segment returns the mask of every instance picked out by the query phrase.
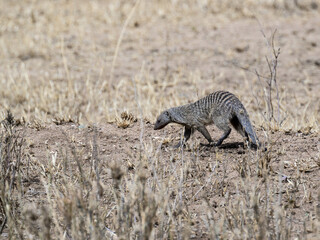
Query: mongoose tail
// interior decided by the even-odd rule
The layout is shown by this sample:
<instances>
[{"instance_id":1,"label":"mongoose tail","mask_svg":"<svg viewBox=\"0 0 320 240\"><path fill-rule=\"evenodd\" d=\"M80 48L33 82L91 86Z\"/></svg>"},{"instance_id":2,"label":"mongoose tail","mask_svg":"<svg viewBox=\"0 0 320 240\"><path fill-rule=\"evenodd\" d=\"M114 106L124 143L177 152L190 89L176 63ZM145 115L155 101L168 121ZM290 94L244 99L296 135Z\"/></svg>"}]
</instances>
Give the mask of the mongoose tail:
<instances>
[{"instance_id":1,"label":"mongoose tail","mask_svg":"<svg viewBox=\"0 0 320 240\"><path fill-rule=\"evenodd\" d=\"M247 140L249 140L248 137L250 138L252 142L256 147L260 147L260 143L258 138L255 132L249 119L249 117L245 109L243 108L236 108L235 111L236 117L232 118L230 121L231 124L242 136L247 138Z\"/></svg>"}]
</instances>

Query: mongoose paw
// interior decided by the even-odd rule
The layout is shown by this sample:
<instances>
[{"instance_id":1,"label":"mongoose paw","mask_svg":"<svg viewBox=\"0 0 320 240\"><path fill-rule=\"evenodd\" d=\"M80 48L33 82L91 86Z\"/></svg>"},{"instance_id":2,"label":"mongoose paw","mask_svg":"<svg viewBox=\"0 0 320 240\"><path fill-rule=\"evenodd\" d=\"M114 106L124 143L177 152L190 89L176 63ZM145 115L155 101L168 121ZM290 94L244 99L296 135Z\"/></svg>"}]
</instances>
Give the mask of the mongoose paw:
<instances>
[{"instance_id":1,"label":"mongoose paw","mask_svg":"<svg viewBox=\"0 0 320 240\"><path fill-rule=\"evenodd\" d=\"M186 145L184 144L183 144L180 142L172 147L175 149L179 149L177 148L183 147Z\"/></svg>"},{"instance_id":2,"label":"mongoose paw","mask_svg":"<svg viewBox=\"0 0 320 240\"><path fill-rule=\"evenodd\" d=\"M218 142L217 143L213 145L216 147L222 146L220 145L223 143Z\"/></svg>"}]
</instances>

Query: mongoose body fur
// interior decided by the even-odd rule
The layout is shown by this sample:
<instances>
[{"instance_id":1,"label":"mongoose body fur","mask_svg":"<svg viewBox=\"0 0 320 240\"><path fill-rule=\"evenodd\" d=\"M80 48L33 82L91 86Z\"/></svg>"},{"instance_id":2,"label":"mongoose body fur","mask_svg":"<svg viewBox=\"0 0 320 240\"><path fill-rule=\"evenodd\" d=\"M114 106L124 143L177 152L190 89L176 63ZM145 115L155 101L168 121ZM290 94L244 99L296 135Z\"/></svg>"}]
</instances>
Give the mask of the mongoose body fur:
<instances>
[{"instance_id":1,"label":"mongoose body fur","mask_svg":"<svg viewBox=\"0 0 320 240\"><path fill-rule=\"evenodd\" d=\"M238 98L232 93L225 91L217 91L193 103L171 108L164 111L160 114L154 126L155 130L161 129L170 123L177 123L182 125L185 127L184 134L185 143L196 129L198 131L208 140L209 146L213 141L209 133L206 128L207 125L213 124L223 131L223 134L214 146L219 146L229 135L231 131L230 124L247 140L250 138L255 147L259 147L259 141L249 119L248 113ZM181 146L184 142L180 142L175 147Z\"/></svg>"}]
</instances>

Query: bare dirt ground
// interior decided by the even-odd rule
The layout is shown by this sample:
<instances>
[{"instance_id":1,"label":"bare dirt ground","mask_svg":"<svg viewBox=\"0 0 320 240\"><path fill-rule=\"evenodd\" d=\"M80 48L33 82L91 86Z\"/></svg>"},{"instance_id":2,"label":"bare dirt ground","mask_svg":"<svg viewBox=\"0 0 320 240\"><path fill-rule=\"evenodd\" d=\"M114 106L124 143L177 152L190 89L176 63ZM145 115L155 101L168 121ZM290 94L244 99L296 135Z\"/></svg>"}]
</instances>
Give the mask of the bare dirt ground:
<instances>
[{"instance_id":1,"label":"bare dirt ground","mask_svg":"<svg viewBox=\"0 0 320 240\"><path fill-rule=\"evenodd\" d=\"M1 149L2 159L12 158L11 164L2 160L1 203L0 214L1 239L49 239L101 239L105 238L134 239L316 239L320 232L320 137L319 133L320 111L320 23L319 3L308 1L299 6L287 5L288 1L280 1L279 5L256 5L249 3L224 5L214 0L202 5L191 2L175 4L171 1L140 1L135 8L133 3L105 1L76 2L70 1L26 1L21 3L1 1L0 58L0 103L1 119L5 119L6 109L11 109L18 126L10 125L16 131L10 132L2 123L1 146L16 146ZM185 149L171 149L180 139L182 128L173 124L159 131L153 131L154 120L163 109L194 101L214 91L223 89L235 93L245 105L261 141L265 143L269 150L250 150L244 145L240 136L234 131L220 148L206 148L198 145L206 140L198 134L194 135ZM278 100L274 84L272 88L273 120L268 120L267 82L269 71L265 56L272 61L272 53L266 43L276 28L275 49L280 49L277 71ZM209 132L217 140L221 133L212 125ZM14 139L24 139L20 152ZM120 118L123 111L131 114ZM255 71L263 76L259 80ZM261 30L267 35L264 39Z\"/></svg>"},{"instance_id":2,"label":"bare dirt ground","mask_svg":"<svg viewBox=\"0 0 320 240\"><path fill-rule=\"evenodd\" d=\"M95 131L92 127L84 127L71 123L62 125L50 125L41 130L31 129L24 129L27 142L27 150L31 157L31 169L39 163L47 165L55 154L64 155L64 151L71 155L74 148L85 156L81 160L83 171L92 172L92 143L96 140L99 162L100 160L100 179L105 189L112 188L112 178L109 170L114 161L121 167L127 178L134 178L142 164L147 178L151 181L156 175L164 181L172 174L176 175L187 166L187 172L182 184L184 203L181 211L187 211L187 217L190 222L190 239L206 239L211 237L204 223L208 213L203 200L206 199L208 206L217 217L222 214L218 209L235 204L239 201L237 194L240 184L247 184L245 177L254 178L257 168L255 160L256 152L244 148L241 137L235 133L219 148L194 147L205 139L197 134L186 149L182 152L171 148L179 139L181 132L178 127L171 127L163 133L154 131L152 123L145 123L142 136L143 146L147 151L151 151L147 160L141 160L141 152L140 137L141 131L139 123L135 123L128 128L122 129L113 124L99 125ZM319 206L318 200L320 173L318 162L320 137L316 134L308 134L289 132L278 132L271 135L275 143L270 154L270 169L268 180L271 188L276 188L269 193L275 199L282 195L281 203L292 226L286 226L293 232L303 238L312 239L316 227L305 223L315 218L315 211ZM25 184L27 202L37 204L46 198L46 193L39 183L44 172L30 171L29 182ZM260 194L266 194L262 176L258 183L249 181L250 185L245 186L248 195L252 194L260 188ZM169 136L173 138L172 142L162 145L160 140ZM213 136L216 140L220 135L213 131ZM258 131L259 138L264 133ZM69 164L75 164L71 160ZM172 186L172 190L178 186Z\"/></svg>"}]
</instances>

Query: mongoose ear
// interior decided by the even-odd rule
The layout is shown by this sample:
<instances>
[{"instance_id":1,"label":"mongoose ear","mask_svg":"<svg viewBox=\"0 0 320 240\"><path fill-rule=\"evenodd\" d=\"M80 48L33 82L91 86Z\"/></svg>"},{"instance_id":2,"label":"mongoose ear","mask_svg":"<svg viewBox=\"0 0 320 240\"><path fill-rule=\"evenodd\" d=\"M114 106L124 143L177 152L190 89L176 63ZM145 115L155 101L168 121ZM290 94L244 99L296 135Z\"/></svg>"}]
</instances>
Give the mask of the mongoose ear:
<instances>
[{"instance_id":1,"label":"mongoose ear","mask_svg":"<svg viewBox=\"0 0 320 240\"><path fill-rule=\"evenodd\" d=\"M167 118L171 121L172 119L171 118L171 114L167 111L165 111L165 114Z\"/></svg>"}]
</instances>

